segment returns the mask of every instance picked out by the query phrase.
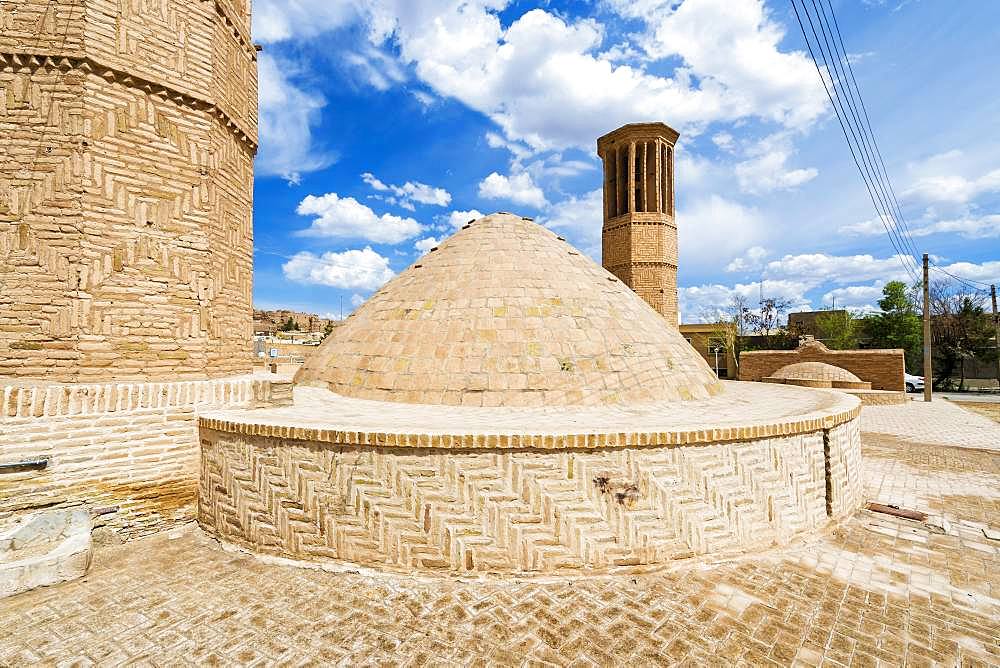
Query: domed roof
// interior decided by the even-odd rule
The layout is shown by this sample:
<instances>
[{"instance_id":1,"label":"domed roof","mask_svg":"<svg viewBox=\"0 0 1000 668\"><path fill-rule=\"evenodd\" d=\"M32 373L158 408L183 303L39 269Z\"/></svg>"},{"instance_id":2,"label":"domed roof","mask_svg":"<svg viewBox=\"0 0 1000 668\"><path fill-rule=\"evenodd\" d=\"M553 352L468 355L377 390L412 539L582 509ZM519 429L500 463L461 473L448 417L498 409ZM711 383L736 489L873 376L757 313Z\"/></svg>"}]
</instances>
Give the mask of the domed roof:
<instances>
[{"instance_id":1,"label":"domed roof","mask_svg":"<svg viewBox=\"0 0 1000 668\"><path fill-rule=\"evenodd\" d=\"M772 374L771 378L806 380L816 380L858 383L862 382L856 375L842 368L827 363L815 362L801 362L784 366Z\"/></svg>"},{"instance_id":2,"label":"domed roof","mask_svg":"<svg viewBox=\"0 0 1000 668\"><path fill-rule=\"evenodd\" d=\"M294 377L297 384L325 387L338 394L359 398L419 404L492 406L593 405L702 399L721 392L722 385L707 364L672 326L623 283L546 228L517 216L502 213L486 216L461 229L380 289L322 343Z\"/></svg>"}]
</instances>

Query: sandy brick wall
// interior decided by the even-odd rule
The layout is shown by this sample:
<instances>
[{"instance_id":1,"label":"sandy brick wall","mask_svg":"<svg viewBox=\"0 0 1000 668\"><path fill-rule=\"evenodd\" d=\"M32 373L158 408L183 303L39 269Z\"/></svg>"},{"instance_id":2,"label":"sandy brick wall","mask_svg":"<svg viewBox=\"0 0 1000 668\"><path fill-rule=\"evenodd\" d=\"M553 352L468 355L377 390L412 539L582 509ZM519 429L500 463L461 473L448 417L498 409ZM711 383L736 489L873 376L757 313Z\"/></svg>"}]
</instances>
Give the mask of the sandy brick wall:
<instances>
[{"instance_id":1,"label":"sandy brick wall","mask_svg":"<svg viewBox=\"0 0 1000 668\"><path fill-rule=\"evenodd\" d=\"M162 383L0 385L0 465L43 457L49 462L43 470L0 470L0 519L32 508L82 505L100 513L96 524L111 527L127 539L193 519L198 480L198 449L197 414L208 409L263 406L290 402L289 386L247 376L235 379Z\"/></svg>"},{"instance_id":2,"label":"sandy brick wall","mask_svg":"<svg viewBox=\"0 0 1000 668\"><path fill-rule=\"evenodd\" d=\"M799 362L821 362L839 367L851 372L863 381L870 382L874 390L905 391L904 375L904 351L900 349L832 351L816 341L802 345L795 350L757 351L745 352L740 355L740 380L759 381L771 376L782 367Z\"/></svg>"},{"instance_id":3,"label":"sandy brick wall","mask_svg":"<svg viewBox=\"0 0 1000 668\"><path fill-rule=\"evenodd\" d=\"M0 102L0 256L0 376L62 382L226 377L248 371L251 363L252 209L253 158L256 148L256 52L248 40L248 7L243 1L97 0L57 3L28 1L0 7Z\"/></svg>"},{"instance_id":4,"label":"sandy brick wall","mask_svg":"<svg viewBox=\"0 0 1000 668\"><path fill-rule=\"evenodd\" d=\"M315 561L338 559L374 567L420 570L567 572L669 562L697 555L780 544L851 514L861 503L860 444L857 419L831 429L778 438L672 447L541 450L488 449L451 451L433 448L361 447L237 434L202 427L199 523L218 538L265 554Z\"/></svg>"}]
</instances>

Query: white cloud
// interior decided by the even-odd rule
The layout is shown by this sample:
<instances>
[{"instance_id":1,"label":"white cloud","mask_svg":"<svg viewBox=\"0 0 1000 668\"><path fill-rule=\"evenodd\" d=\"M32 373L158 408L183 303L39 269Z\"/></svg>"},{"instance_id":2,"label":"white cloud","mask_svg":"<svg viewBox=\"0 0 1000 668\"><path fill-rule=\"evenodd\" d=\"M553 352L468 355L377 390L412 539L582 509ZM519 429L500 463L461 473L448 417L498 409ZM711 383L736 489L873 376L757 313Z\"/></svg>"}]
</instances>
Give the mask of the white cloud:
<instances>
[{"instance_id":1,"label":"white cloud","mask_svg":"<svg viewBox=\"0 0 1000 668\"><path fill-rule=\"evenodd\" d=\"M729 132L721 132L712 136L712 142L722 150L728 152L734 152L736 144L734 137Z\"/></svg>"},{"instance_id":2,"label":"white cloud","mask_svg":"<svg viewBox=\"0 0 1000 668\"><path fill-rule=\"evenodd\" d=\"M965 214L954 218L930 222L926 219L936 217L933 211L929 211L924 222L920 223L911 220L907 226L911 237L921 237L937 234L957 234L966 239L983 239L1000 237L1000 214L976 215L965 207ZM877 236L885 233L885 226L877 219L841 226L838 232L855 236ZM896 229L895 221L882 214L881 218L890 229Z\"/></svg>"},{"instance_id":3,"label":"white cloud","mask_svg":"<svg viewBox=\"0 0 1000 668\"><path fill-rule=\"evenodd\" d=\"M329 193L318 197L311 194L302 200L296 210L299 215L315 215L310 227L297 233L298 235L350 239L364 239L377 243L395 244L418 235L424 227L412 218L405 218L389 214L377 215L370 208L350 197L340 197L335 193Z\"/></svg>"},{"instance_id":4,"label":"white cloud","mask_svg":"<svg viewBox=\"0 0 1000 668\"><path fill-rule=\"evenodd\" d=\"M756 307L761 293L766 298L779 298L791 300L792 304L790 311L802 310L811 308L809 300L805 294L811 286L807 283L783 280L764 280L762 285L760 282L748 283L740 283L730 286L719 284L707 284L679 288L679 300L683 323L716 321L726 314L726 308L735 295L745 299L750 308Z\"/></svg>"},{"instance_id":5,"label":"white cloud","mask_svg":"<svg viewBox=\"0 0 1000 668\"><path fill-rule=\"evenodd\" d=\"M911 228L911 236L919 237L942 233L955 233L967 239L980 239L1000 237L1000 214L977 216L971 215L949 220L939 221L925 225Z\"/></svg>"},{"instance_id":6,"label":"white cloud","mask_svg":"<svg viewBox=\"0 0 1000 668\"><path fill-rule=\"evenodd\" d=\"M411 92L414 97L425 109L431 107L437 100L434 96L424 91L419 90L415 90Z\"/></svg>"},{"instance_id":7,"label":"white cloud","mask_svg":"<svg viewBox=\"0 0 1000 668\"><path fill-rule=\"evenodd\" d=\"M366 300L366 297L356 293L351 295L350 301L351 305L356 308L363 304Z\"/></svg>"},{"instance_id":8,"label":"white cloud","mask_svg":"<svg viewBox=\"0 0 1000 668\"><path fill-rule=\"evenodd\" d=\"M365 82L377 90L384 91L396 85L406 81L406 73L397 61L379 50L369 46L359 51L345 51L339 54L341 61L352 67L354 71Z\"/></svg>"},{"instance_id":9,"label":"white cloud","mask_svg":"<svg viewBox=\"0 0 1000 668\"><path fill-rule=\"evenodd\" d=\"M679 4L671 0L637 2L633 0L609 0L624 16L645 20L648 32L642 45L651 58L681 57L690 71L701 80L700 90L714 90L717 103L729 114L762 116L791 127L807 127L826 110L827 103L812 62L805 52L782 53L778 47L784 37L784 28L771 18L762 0L687 0Z\"/></svg>"},{"instance_id":10,"label":"white cloud","mask_svg":"<svg viewBox=\"0 0 1000 668\"><path fill-rule=\"evenodd\" d=\"M430 237L423 238L415 242L414 246L420 253L427 253L433 248L439 245L440 240L432 236Z\"/></svg>"},{"instance_id":11,"label":"white cloud","mask_svg":"<svg viewBox=\"0 0 1000 668\"><path fill-rule=\"evenodd\" d=\"M284 276L289 280L300 283L321 285L345 289L375 290L394 276L387 259L371 249L371 246L360 250L348 250L341 252L326 252L319 256L307 251L298 252L287 262L282 265Z\"/></svg>"},{"instance_id":12,"label":"white cloud","mask_svg":"<svg viewBox=\"0 0 1000 668\"><path fill-rule=\"evenodd\" d=\"M542 190L533 181L531 175L526 172L515 173L510 176L506 176L493 172L480 182L478 191L480 196L489 199L503 199L541 209L546 207L548 203Z\"/></svg>"},{"instance_id":13,"label":"white cloud","mask_svg":"<svg viewBox=\"0 0 1000 668\"><path fill-rule=\"evenodd\" d=\"M601 262L601 240L603 221L603 192L600 188L578 196L571 196L555 204L549 208L544 216L535 221L550 228L563 231L588 255L597 262Z\"/></svg>"},{"instance_id":14,"label":"white cloud","mask_svg":"<svg viewBox=\"0 0 1000 668\"><path fill-rule=\"evenodd\" d=\"M492 148L501 148L510 152L516 160L522 160L532 155L532 151L528 146L521 142L517 141L510 141L493 131L489 131L484 135L488 145Z\"/></svg>"},{"instance_id":15,"label":"white cloud","mask_svg":"<svg viewBox=\"0 0 1000 668\"><path fill-rule=\"evenodd\" d=\"M677 216L679 234L680 260L682 264L718 264L721 258L738 256L748 247L761 244L769 227L758 210L715 195L693 201L691 205L678 209Z\"/></svg>"},{"instance_id":16,"label":"white cloud","mask_svg":"<svg viewBox=\"0 0 1000 668\"><path fill-rule=\"evenodd\" d=\"M332 2L328 0L255 0L253 10L253 36L255 40L266 44L285 40L315 37L323 32L341 27L357 19L359 14L353 1Z\"/></svg>"},{"instance_id":17,"label":"white cloud","mask_svg":"<svg viewBox=\"0 0 1000 668\"><path fill-rule=\"evenodd\" d=\"M1000 169L992 169L979 174L970 174L975 168L961 150L953 150L928 157L919 162L912 162L907 165L914 182L902 192L902 196L907 199L948 204L966 204L984 194L1000 192Z\"/></svg>"},{"instance_id":18,"label":"white cloud","mask_svg":"<svg viewBox=\"0 0 1000 668\"><path fill-rule=\"evenodd\" d=\"M319 122L319 112L325 105L325 99L317 93L307 92L293 85L288 77L295 69L287 62L278 60L263 52L258 59L259 85L259 123L260 149L256 159L255 168L258 175L277 175L293 183L298 183L302 173L323 169L334 161L333 156L313 146L312 128Z\"/></svg>"},{"instance_id":19,"label":"white cloud","mask_svg":"<svg viewBox=\"0 0 1000 668\"><path fill-rule=\"evenodd\" d=\"M891 218L881 213L878 218L847 224L839 227L838 232L842 234L853 236L876 236L886 233L886 228L893 231L896 227L895 221Z\"/></svg>"},{"instance_id":20,"label":"white cloud","mask_svg":"<svg viewBox=\"0 0 1000 668\"><path fill-rule=\"evenodd\" d=\"M968 178L958 175L938 175L921 178L903 192L904 196L925 201L955 203L967 203L983 194L996 192L1000 192L1000 169L996 169L975 178Z\"/></svg>"},{"instance_id":21,"label":"white cloud","mask_svg":"<svg viewBox=\"0 0 1000 668\"><path fill-rule=\"evenodd\" d=\"M429 205L446 206L451 202L452 196L447 190L422 183L408 181L401 186L386 184L371 173L362 173L362 180L374 189L381 192L390 191L395 195L384 199L391 204L397 205L412 211L415 209L413 202Z\"/></svg>"},{"instance_id":22,"label":"white cloud","mask_svg":"<svg viewBox=\"0 0 1000 668\"><path fill-rule=\"evenodd\" d=\"M684 62L671 76L654 75L638 67L611 62L621 54L601 55L598 50L603 40L603 27L592 19L566 20L539 8L526 12L504 29L496 12L510 4L504 0L476 0L416 4L390 0L367 2L367 20L376 45L393 39L403 60L412 64L418 76L442 96L453 97L497 122L507 140L523 142L536 151L576 147L590 151L595 137L618 125L639 120L661 120L668 109L671 124L691 133L714 121L730 121L754 115L797 128L808 127L826 108L826 100L811 62L803 52L780 53L781 28L766 15L760 0L686 0L676 12L660 2L652 16L636 11L637 17L649 19L650 30L641 46L654 58L680 57ZM615 2L622 12L631 12L632 2Z\"/></svg>"},{"instance_id":23,"label":"white cloud","mask_svg":"<svg viewBox=\"0 0 1000 668\"><path fill-rule=\"evenodd\" d=\"M839 308L858 309L864 311L877 310L876 304L883 296L882 291L885 281L877 281L870 285L861 285L836 288L825 293L822 297L823 305L835 306Z\"/></svg>"},{"instance_id":24,"label":"white cloud","mask_svg":"<svg viewBox=\"0 0 1000 668\"><path fill-rule=\"evenodd\" d=\"M747 150L748 159L736 164L735 172L741 191L753 194L762 194L777 190L785 190L792 189L813 179L818 175L818 170L811 168L789 169L785 166L794 153L790 136L786 133L776 133L761 140Z\"/></svg>"},{"instance_id":25,"label":"white cloud","mask_svg":"<svg viewBox=\"0 0 1000 668\"><path fill-rule=\"evenodd\" d=\"M463 211L459 210L453 211L447 216L447 223L453 228L459 228L469 222L480 218L485 215L476 209L471 209L473 210Z\"/></svg>"},{"instance_id":26,"label":"white cloud","mask_svg":"<svg viewBox=\"0 0 1000 668\"><path fill-rule=\"evenodd\" d=\"M959 262L948 264L942 264L938 263L938 266L949 273L966 279L989 284L1000 284L1000 260L979 263Z\"/></svg>"},{"instance_id":27,"label":"white cloud","mask_svg":"<svg viewBox=\"0 0 1000 668\"><path fill-rule=\"evenodd\" d=\"M766 249L760 246L753 246L747 250L745 254L741 257L736 258L729 263L726 267L726 272L744 272L757 271L761 269L763 265L763 261L766 257L768 253Z\"/></svg>"},{"instance_id":28,"label":"white cloud","mask_svg":"<svg viewBox=\"0 0 1000 668\"><path fill-rule=\"evenodd\" d=\"M844 256L836 256L823 253L786 255L780 259L767 262L764 268L766 277L801 281L816 286L828 281L843 284L859 281L886 280L910 280L902 265L901 256L893 256L885 258L876 258L868 254Z\"/></svg>"}]
</instances>

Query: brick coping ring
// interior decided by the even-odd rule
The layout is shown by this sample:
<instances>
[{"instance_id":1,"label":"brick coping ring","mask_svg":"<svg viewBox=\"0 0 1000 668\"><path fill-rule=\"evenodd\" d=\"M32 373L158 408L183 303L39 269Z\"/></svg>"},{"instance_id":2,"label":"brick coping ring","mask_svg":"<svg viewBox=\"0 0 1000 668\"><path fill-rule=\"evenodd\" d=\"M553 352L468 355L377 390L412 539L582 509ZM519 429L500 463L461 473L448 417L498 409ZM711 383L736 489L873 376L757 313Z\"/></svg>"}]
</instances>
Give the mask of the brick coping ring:
<instances>
[{"instance_id":1,"label":"brick coping ring","mask_svg":"<svg viewBox=\"0 0 1000 668\"><path fill-rule=\"evenodd\" d=\"M347 446L448 449L565 449L708 444L786 436L833 428L859 417L862 402L844 392L759 383L727 382L722 394L703 401L645 404L623 407L496 408L413 405L348 398L319 388L296 387L294 406L267 409L210 411L199 416L201 429L246 436L293 440Z\"/></svg>"}]
</instances>

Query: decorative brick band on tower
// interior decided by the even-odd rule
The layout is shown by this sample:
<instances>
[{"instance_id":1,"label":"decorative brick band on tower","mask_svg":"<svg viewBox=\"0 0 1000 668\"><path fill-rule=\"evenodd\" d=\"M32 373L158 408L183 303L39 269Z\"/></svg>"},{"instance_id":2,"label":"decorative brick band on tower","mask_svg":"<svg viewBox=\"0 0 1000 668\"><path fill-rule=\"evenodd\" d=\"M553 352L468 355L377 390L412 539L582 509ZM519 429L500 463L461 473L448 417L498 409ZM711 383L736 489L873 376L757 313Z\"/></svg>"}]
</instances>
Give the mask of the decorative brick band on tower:
<instances>
[{"instance_id":1,"label":"decorative brick band on tower","mask_svg":"<svg viewBox=\"0 0 1000 668\"><path fill-rule=\"evenodd\" d=\"M72 0L0 2L0 245L0 378L66 382L145 381L214 378L251 370L252 202L253 160L257 144L257 54L250 40L250 12L247 0Z\"/></svg>"},{"instance_id":2,"label":"decorative brick band on tower","mask_svg":"<svg viewBox=\"0 0 1000 668\"><path fill-rule=\"evenodd\" d=\"M674 215L674 146L679 134L664 123L641 123L626 125L597 139L597 151L604 164L604 199L602 264L638 294L673 326L678 326L677 268L678 258L677 230Z\"/></svg>"}]
</instances>

